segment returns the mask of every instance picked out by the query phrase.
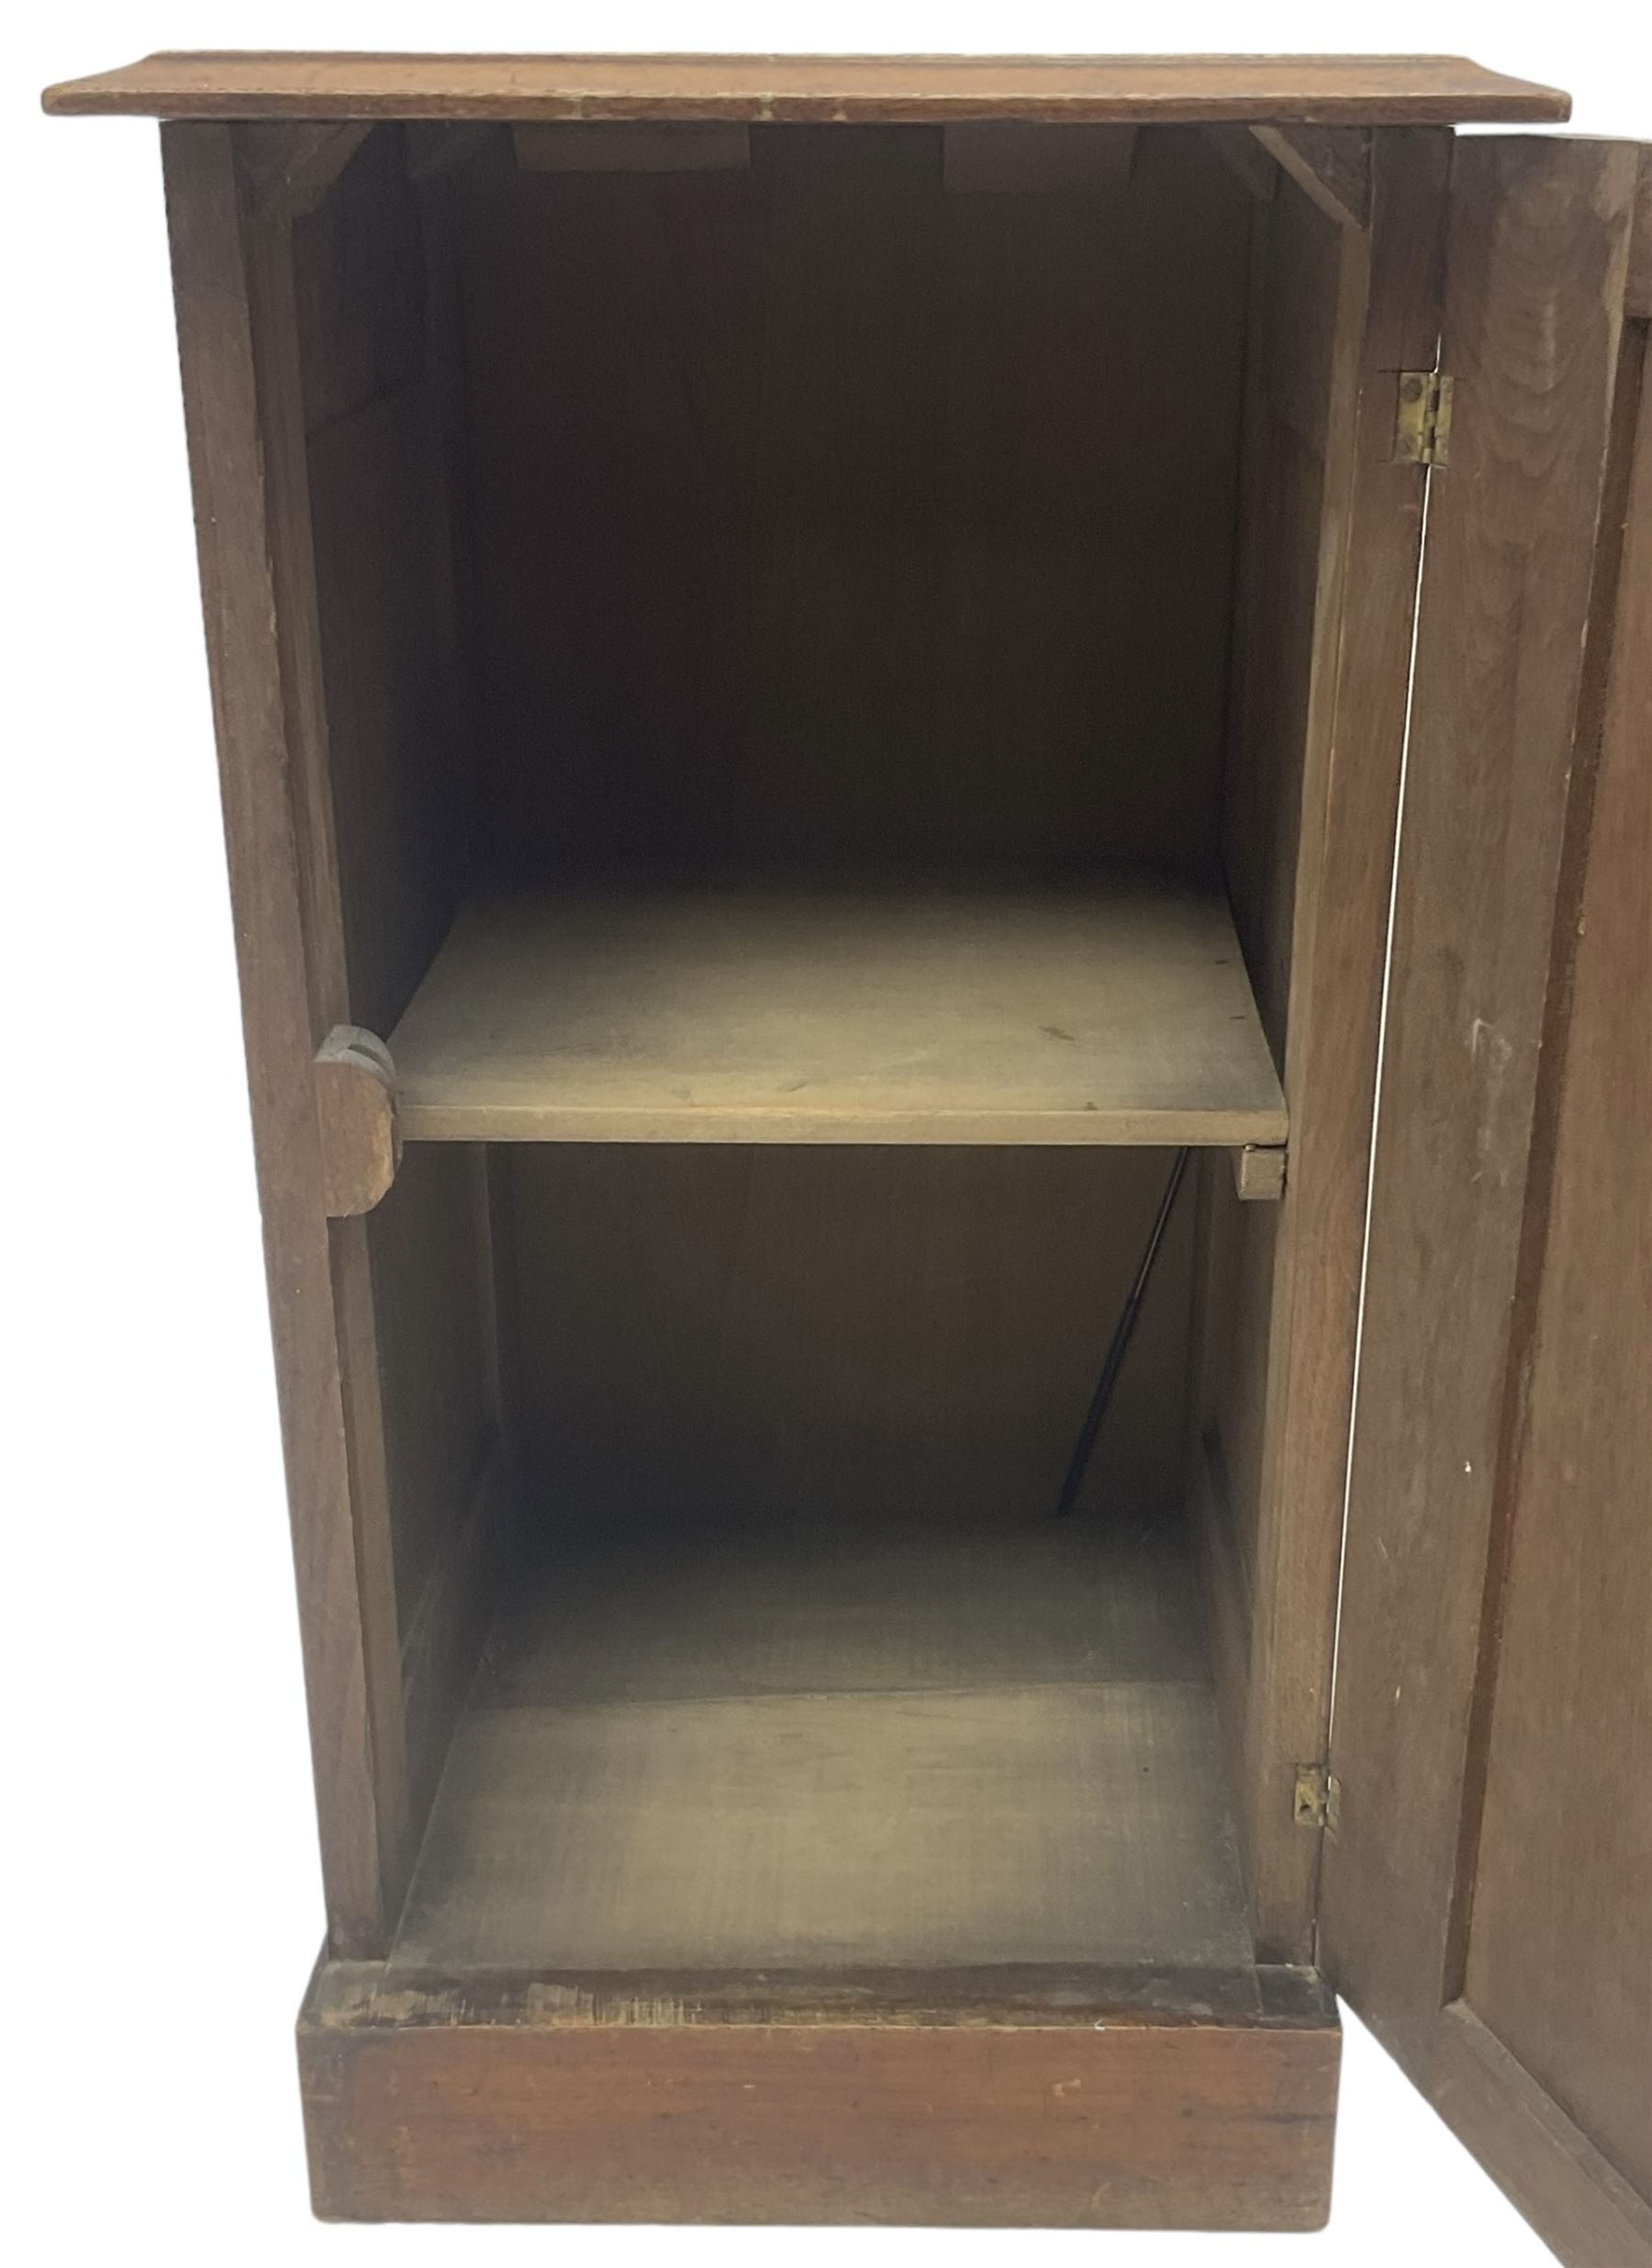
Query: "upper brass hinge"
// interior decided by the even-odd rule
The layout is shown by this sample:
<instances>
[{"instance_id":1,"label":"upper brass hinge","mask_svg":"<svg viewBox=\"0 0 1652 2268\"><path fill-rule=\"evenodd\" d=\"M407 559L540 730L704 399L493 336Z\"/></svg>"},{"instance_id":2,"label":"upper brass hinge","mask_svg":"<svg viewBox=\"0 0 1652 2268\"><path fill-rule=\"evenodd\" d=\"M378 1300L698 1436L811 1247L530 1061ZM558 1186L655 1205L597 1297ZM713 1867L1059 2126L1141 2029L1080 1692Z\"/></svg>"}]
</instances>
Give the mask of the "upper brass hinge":
<instances>
[{"instance_id":1,"label":"upper brass hinge","mask_svg":"<svg viewBox=\"0 0 1652 2268\"><path fill-rule=\"evenodd\" d=\"M1340 1824L1341 1780L1324 1765L1308 1765L1298 1768L1294 1787L1293 1816L1297 1825L1322 1830L1334 1838Z\"/></svg>"},{"instance_id":2,"label":"upper brass hinge","mask_svg":"<svg viewBox=\"0 0 1652 2268\"><path fill-rule=\"evenodd\" d=\"M1407 371L1399 373L1394 461L1445 467L1449 460L1454 380L1444 373Z\"/></svg>"}]
</instances>

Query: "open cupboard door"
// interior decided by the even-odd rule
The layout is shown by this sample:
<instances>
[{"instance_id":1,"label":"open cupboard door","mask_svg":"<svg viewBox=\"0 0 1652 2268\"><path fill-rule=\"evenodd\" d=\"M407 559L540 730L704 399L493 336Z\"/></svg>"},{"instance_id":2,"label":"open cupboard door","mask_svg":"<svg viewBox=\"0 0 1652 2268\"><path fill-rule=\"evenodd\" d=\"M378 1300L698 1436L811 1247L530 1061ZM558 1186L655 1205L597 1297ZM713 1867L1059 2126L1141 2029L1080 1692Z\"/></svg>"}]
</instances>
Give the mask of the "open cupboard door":
<instances>
[{"instance_id":1,"label":"open cupboard door","mask_svg":"<svg viewBox=\"0 0 1652 2268\"><path fill-rule=\"evenodd\" d=\"M1459 141L1454 162L1440 370L1455 382L1448 464L1431 480L1372 1206L1323 1876L1322 1956L1327 1973L1565 2261L1599 2268L1652 2262L1652 1975L1646 1929L1652 1855L1652 441L1646 346L1652 303L1652 172L1635 145L1501 137Z\"/></svg>"}]
</instances>

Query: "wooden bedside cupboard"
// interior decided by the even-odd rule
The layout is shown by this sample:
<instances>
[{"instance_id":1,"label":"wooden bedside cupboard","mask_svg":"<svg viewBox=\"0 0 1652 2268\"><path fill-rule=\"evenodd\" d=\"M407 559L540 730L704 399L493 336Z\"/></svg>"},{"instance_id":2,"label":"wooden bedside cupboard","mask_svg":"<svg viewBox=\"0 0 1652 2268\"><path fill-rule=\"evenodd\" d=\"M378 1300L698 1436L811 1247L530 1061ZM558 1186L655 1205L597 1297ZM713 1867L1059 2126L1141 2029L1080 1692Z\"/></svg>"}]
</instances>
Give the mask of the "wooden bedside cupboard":
<instances>
[{"instance_id":1,"label":"wooden bedside cupboard","mask_svg":"<svg viewBox=\"0 0 1652 2268\"><path fill-rule=\"evenodd\" d=\"M159 116L324 1857L328 1938L298 2026L315 2206L329 2218L1314 2228L1327 2212L1342 1992L1557 2249L1587 2268L1652 2263L1652 172L1640 147L1519 130L1567 117L1566 97L1448 58L467 57L173 53L49 91L51 111ZM1132 1282L1141 1311L1088 1466L1073 1445Z\"/></svg>"}]
</instances>

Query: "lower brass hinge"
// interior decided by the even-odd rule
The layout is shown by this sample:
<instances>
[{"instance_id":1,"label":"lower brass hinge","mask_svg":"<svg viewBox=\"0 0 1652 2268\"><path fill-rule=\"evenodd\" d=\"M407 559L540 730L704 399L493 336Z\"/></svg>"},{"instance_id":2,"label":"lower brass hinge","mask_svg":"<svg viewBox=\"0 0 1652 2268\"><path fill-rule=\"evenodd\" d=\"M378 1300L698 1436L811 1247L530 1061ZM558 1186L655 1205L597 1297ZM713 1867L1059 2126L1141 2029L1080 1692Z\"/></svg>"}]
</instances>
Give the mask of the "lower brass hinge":
<instances>
[{"instance_id":1,"label":"lower brass hinge","mask_svg":"<svg viewBox=\"0 0 1652 2268\"><path fill-rule=\"evenodd\" d=\"M1297 1825L1318 1829L1334 1838L1339 1828L1341 1784L1339 1778L1323 1765L1300 1766L1295 1779L1293 1814Z\"/></svg>"},{"instance_id":2,"label":"lower brass hinge","mask_svg":"<svg viewBox=\"0 0 1652 2268\"><path fill-rule=\"evenodd\" d=\"M1454 380L1444 373L1407 371L1399 373L1394 461L1444 468L1449 461Z\"/></svg>"}]
</instances>

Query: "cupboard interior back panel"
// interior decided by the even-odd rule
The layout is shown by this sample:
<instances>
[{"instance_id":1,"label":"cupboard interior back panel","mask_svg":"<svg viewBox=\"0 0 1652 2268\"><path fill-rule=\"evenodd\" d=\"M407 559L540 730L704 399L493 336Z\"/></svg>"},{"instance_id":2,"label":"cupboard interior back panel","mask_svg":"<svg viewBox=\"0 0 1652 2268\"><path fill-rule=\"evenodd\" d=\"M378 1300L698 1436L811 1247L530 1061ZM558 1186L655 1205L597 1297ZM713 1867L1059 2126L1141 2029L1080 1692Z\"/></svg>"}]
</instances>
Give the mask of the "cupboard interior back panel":
<instances>
[{"instance_id":1,"label":"cupboard interior back panel","mask_svg":"<svg viewBox=\"0 0 1652 2268\"><path fill-rule=\"evenodd\" d=\"M495 871L539 876L572 866L1055 870L1144 864L1205 877L1215 872L1245 318L1249 199L1194 131L1138 135L1131 166L1086 189L977 193L948 186L938 128L753 128L746 164L721 171L638 173L519 171L506 142L465 174L464 292L470 487L485 749L485 844Z\"/></svg>"}]
</instances>

